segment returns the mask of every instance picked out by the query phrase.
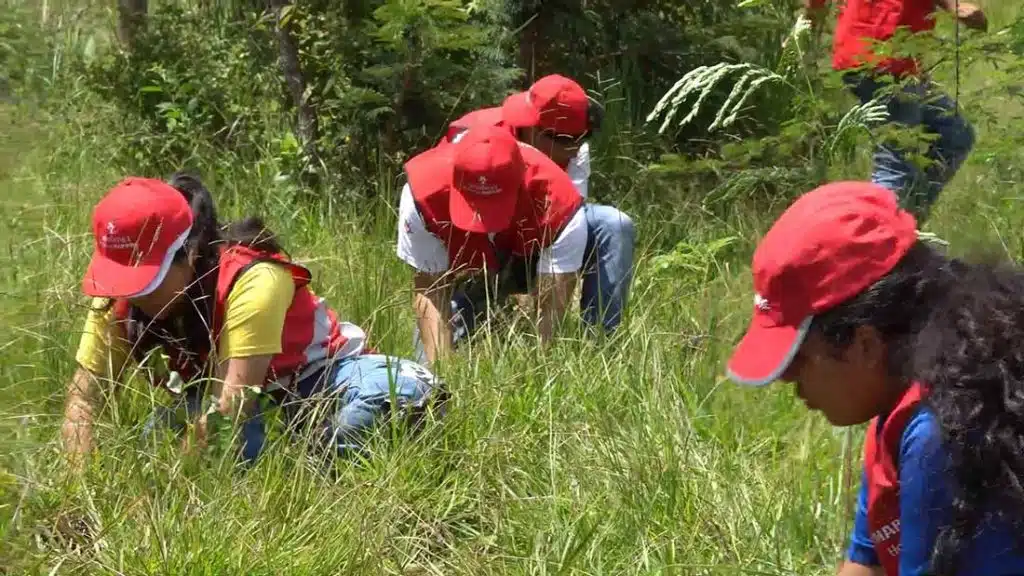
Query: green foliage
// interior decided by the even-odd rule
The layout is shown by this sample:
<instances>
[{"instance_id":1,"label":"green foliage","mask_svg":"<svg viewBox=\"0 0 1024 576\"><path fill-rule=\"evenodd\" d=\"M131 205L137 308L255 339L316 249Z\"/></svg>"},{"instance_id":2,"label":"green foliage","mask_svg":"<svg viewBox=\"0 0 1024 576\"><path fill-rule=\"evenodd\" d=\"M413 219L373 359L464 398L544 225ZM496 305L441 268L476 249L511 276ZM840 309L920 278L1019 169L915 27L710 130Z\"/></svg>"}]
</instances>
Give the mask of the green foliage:
<instances>
[{"instance_id":1,"label":"green foliage","mask_svg":"<svg viewBox=\"0 0 1024 576\"><path fill-rule=\"evenodd\" d=\"M116 143L124 156L123 162L128 170L152 173L167 173L182 166L204 161L218 150L227 150L243 159L253 160L263 153L268 142L284 136L281 125L267 121L280 115L282 91L279 72L270 64L276 56L268 19L261 17L248 18L242 21L227 21L211 18L196 9L167 4L150 15L146 32L140 35L133 50L110 51L90 62L84 62L89 88L105 99L116 104L124 115L122 140Z\"/></svg>"},{"instance_id":2,"label":"green foliage","mask_svg":"<svg viewBox=\"0 0 1024 576\"><path fill-rule=\"evenodd\" d=\"M52 54L53 44L50 37L44 34L40 26L39 15L34 7L18 2L0 1L0 100L11 100L16 92L38 92L45 84L47 80L44 67L47 57Z\"/></svg>"},{"instance_id":3,"label":"green foliage","mask_svg":"<svg viewBox=\"0 0 1024 576\"><path fill-rule=\"evenodd\" d=\"M298 3L289 5L281 21L296 35L307 96L319 118L319 149L328 187L348 197L369 191L412 151L435 143L444 124L468 109L493 102L505 96L516 72L508 63L504 29L499 26L502 16L487 11L486 5L471 11L456 0L384 0L360 3ZM185 164L216 165L224 161L274 159L266 168L284 178L298 173L306 162L294 132L294 105L284 85L273 16L256 3L227 11L202 4L169 2L152 9L145 30L132 51L112 50L91 61L82 62L89 89L122 110L121 163L129 170L161 173Z\"/></svg>"},{"instance_id":4,"label":"green foliage","mask_svg":"<svg viewBox=\"0 0 1024 576\"><path fill-rule=\"evenodd\" d=\"M0 16L4 71L24 105L0 104L0 327L0 572L16 574L832 574L847 540L860 433L838 434L782 387L754 391L725 384L721 365L750 316L750 251L783 203L819 179L869 174L871 137L917 140L917 135L885 126L876 105L855 106L827 69L827 40L783 45L794 2L652 1L299 1L287 16L297 33L310 93L321 120L320 144L328 171L328 198L303 198L293 176L303 163L290 97L281 78L272 21L258 2L154 1L148 30L135 54L120 53L108 37L109 13L54 11L44 25L36 2L23 1ZM519 36L512 32L539 9L538 73L557 71L578 77L606 108L605 130L593 141L593 197L624 207L638 225L637 267L629 317L606 342L582 337L571 324L545 351L514 322L482 333L438 370L451 385L453 402L446 418L414 438L385 427L366 462L324 463L305 442L274 428L268 452L252 470L240 471L228 457L232 426L225 427L211 455L184 454L172 434L142 442L139 429L154 407L168 403L148 386L129 381L98 411L97 450L81 478L70 474L57 447L63 400L86 307L77 287L89 252L88 207L128 170L162 174L187 162L200 167L226 218L258 212L314 272L314 287L346 318L368 328L384 352L411 355L410 270L394 256L394 186L398 160L435 140L446 120L479 105L494 105L513 85ZM1024 135L1021 3L991 0L993 30L987 37L963 35L961 101L980 133L977 147L928 222L958 255L994 246L1015 257L1024 254ZM642 122L669 88L691 70L721 63L735 72L716 83L687 125L665 128ZM949 60L934 69L936 81L952 86ZM694 88L676 118L685 118L702 90Z\"/></svg>"},{"instance_id":5,"label":"green foliage","mask_svg":"<svg viewBox=\"0 0 1024 576\"><path fill-rule=\"evenodd\" d=\"M728 259L730 252L741 239L734 236L727 236L707 242L692 243L687 241L680 241L673 250L651 258L650 264L655 274L667 278L671 278L684 289L691 290L706 284L722 272L720 263Z\"/></svg>"},{"instance_id":6,"label":"green foliage","mask_svg":"<svg viewBox=\"0 0 1024 576\"><path fill-rule=\"evenodd\" d=\"M435 145L447 123L472 108L492 104L505 96L516 73L506 56L508 34L485 9L470 10L456 0L389 0L361 4L364 12L354 15L343 6L307 6L294 16L312 98L320 117L321 132L320 148L329 166L336 170L344 185L362 187L390 179L388 172L417 151Z\"/></svg>"}]
</instances>

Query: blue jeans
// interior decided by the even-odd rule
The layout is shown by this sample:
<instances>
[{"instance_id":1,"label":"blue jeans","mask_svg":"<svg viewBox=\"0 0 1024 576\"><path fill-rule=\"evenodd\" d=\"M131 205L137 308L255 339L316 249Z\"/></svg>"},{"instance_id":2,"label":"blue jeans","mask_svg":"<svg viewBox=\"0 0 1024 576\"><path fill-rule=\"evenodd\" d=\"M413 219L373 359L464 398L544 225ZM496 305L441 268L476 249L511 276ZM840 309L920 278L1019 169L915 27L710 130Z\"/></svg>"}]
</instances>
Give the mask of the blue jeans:
<instances>
[{"instance_id":1,"label":"blue jeans","mask_svg":"<svg viewBox=\"0 0 1024 576\"><path fill-rule=\"evenodd\" d=\"M411 361L383 355L367 354L343 359L297 383L281 404L290 430L316 433L316 439L343 456L363 452L364 443L374 427L394 412L409 411L415 424L430 402L443 396L443 384L427 369ZM184 426L179 409L183 409L186 416L193 418L200 412L201 396L193 387L181 398L177 406L157 408L145 426L144 435L148 436L155 428L165 426L180 432ZM247 464L255 461L262 451L266 442L266 429L262 411L258 409L240 424L241 457Z\"/></svg>"},{"instance_id":2,"label":"blue jeans","mask_svg":"<svg viewBox=\"0 0 1024 576\"><path fill-rule=\"evenodd\" d=\"M612 332L620 324L632 281L635 239L635 227L629 216L614 207L596 204L584 204L588 235L587 245L585 250L580 307L582 321L589 326L600 325L606 334ZM456 290L451 301L451 328L454 346L469 337L476 329L480 304L474 302L464 291ZM414 332L415 359L423 364L427 361L418 326ZM499 286L494 299L500 301L508 295L507 286Z\"/></svg>"},{"instance_id":3,"label":"blue jeans","mask_svg":"<svg viewBox=\"0 0 1024 576\"><path fill-rule=\"evenodd\" d=\"M908 126L923 125L929 133L936 135L937 139L931 142L926 155L930 162L923 171L909 162L904 151L887 144L876 145L872 181L895 192L904 206L923 222L928 216L931 208L945 186L954 176L973 147L975 139L974 129L965 118L957 113L954 101L945 94L937 93L931 83L925 80L911 80L895 94L886 95L883 100L887 108L890 121ZM851 73L844 77L844 82L863 104L873 99L884 86L877 78L867 74Z\"/></svg>"}]
</instances>

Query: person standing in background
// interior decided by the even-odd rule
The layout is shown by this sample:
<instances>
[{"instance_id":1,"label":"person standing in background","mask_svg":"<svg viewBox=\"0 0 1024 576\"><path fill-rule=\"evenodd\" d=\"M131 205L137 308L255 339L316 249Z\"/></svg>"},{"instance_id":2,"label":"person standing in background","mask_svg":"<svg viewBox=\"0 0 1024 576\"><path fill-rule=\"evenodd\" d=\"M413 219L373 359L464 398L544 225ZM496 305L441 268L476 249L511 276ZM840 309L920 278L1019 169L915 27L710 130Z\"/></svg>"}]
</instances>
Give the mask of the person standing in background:
<instances>
[{"instance_id":1,"label":"person standing in background","mask_svg":"<svg viewBox=\"0 0 1024 576\"><path fill-rule=\"evenodd\" d=\"M975 135L973 128L957 109L957 103L937 88L922 71L919 58L912 56L887 56L880 54L873 44L890 40L902 28L914 34L931 32L935 27L935 9L940 8L955 14L958 21L972 29L987 30L985 13L975 4L953 0L845 0L839 12L833 43L832 65L835 70L843 72L844 83L863 104L879 97L888 109L889 121L911 127L922 125L928 133L937 137L930 145L926 155L929 163L923 170L914 165L908 157L908 151L890 143L880 143L874 152L872 181L893 191L900 198L901 204L922 221L926 219L944 187L954 176L974 145ZM805 0L805 14L815 25L819 24L830 0Z\"/></svg>"}]
</instances>

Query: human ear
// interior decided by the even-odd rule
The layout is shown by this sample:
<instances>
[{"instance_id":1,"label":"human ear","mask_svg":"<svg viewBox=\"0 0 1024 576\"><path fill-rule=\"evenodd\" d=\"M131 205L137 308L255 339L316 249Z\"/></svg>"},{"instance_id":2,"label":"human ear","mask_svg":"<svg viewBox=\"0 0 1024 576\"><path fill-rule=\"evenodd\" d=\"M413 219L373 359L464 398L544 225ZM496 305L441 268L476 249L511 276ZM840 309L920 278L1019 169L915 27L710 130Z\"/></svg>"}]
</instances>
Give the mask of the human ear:
<instances>
[{"instance_id":1,"label":"human ear","mask_svg":"<svg viewBox=\"0 0 1024 576\"><path fill-rule=\"evenodd\" d=\"M868 325L860 325L855 329L854 338L847 350L847 361L866 367L876 367L880 366L884 369L887 364L887 347L881 334L875 327Z\"/></svg>"}]
</instances>

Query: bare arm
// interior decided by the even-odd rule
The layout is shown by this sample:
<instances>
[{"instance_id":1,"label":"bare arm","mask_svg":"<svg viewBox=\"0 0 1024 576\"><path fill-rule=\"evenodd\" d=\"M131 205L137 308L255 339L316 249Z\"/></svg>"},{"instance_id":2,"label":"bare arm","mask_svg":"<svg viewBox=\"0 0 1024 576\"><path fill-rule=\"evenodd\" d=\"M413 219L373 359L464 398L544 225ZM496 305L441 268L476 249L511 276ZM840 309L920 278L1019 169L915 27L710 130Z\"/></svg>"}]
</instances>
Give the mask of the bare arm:
<instances>
[{"instance_id":1,"label":"bare arm","mask_svg":"<svg viewBox=\"0 0 1024 576\"><path fill-rule=\"evenodd\" d=\"M537 297L538 313L538 330L542 343L550 342L558 325L564 316L575 287L576 277L575 273L565 274L538 274L538 293Z\"/></svg>"},{"instance_id":2,"label":"bare arm","mask_svg":"<svg viewBox=\"0 0 1024 576\"><path fill-rule=\"evenodd\" d=\"M846 561L840 568L836 576L885 576L884 571L880 566L868 566L848 561Z\"/></svg>"},{"instance_id":3,"label":"bare arm","mask_svg":"<svg viewBox=\"0 0 1024 576\"><path fill-rule=\"evenodd\" d=\"M428 365L432 365L437 359L446 355L451 349L452 336L450 327L451 305L451 289L445 282L442 274L433 274L418 272L414 275L414 307Z\"/></svg>"},{"instance_id":4,"label":"bare arm","mask_svg":"<svg viewBox=\"0 0 1024 576\"><path fill-rule=\"evenodd\" d=\"M97 400L98 381L95 375L80 366L75 372L69 385L67 392L62 430L63 447L72 467L77 470L81 470L84 465L85 456L91 451L93 443L92 436L92 428Z\"/></svg>"},{"instance_id":5,"label":"bare arm","mask_svg":"<svg viewBox=\"0 0 1024 576\"><path fill-rule=\"evenodd\" d=\"M244 391L250 387L263 387L273 355L259 355L249 357L228 359L220 364L218 378L214 385L213 395L217 397L217 413L233 422L241 416L252 412L255 400L244 401ZM200 447L205 446L208 438L207 422L209 417L204 413L199 419L196 432L197 442Z\"/></svg>"},{"instance_id":6,"label":"bare arm","mask_svg":"<svg viewBox=\"0 0 1024 576\"><path fill-rule=\"evenodd\" d=\"M978 6L969 2L958 2L955 0L936 0L936 5L942 9L954 14L958 20L968 27L974 29L983 31L987 30L987 19L982 9Z\"/></svg>"}]
</instances>

